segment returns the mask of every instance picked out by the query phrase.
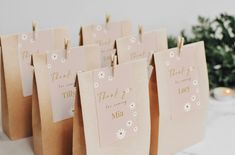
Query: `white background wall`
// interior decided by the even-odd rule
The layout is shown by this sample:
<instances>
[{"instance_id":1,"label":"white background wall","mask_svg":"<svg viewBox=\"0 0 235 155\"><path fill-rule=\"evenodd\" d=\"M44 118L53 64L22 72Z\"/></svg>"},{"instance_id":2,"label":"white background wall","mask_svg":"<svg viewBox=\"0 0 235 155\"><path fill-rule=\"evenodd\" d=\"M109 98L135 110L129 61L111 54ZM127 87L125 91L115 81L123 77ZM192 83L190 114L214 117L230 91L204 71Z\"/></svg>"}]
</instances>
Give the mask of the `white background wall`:
<instances>
[{"instance_id":1,"label":"white background wall","mask_svg":"<svg viewBox=\"0 0 235 155\"><path fill-rule=\"evenodd\" d=\"M0 0L0 34L5 34L31 30L31 24L33 20L38 21L40 28L44 28L49 27L65 25L69 27L73 39L73 43L77 42L77 36L80 26L85 24L98 23L104 22L104 17L106 13L112 15L112 20L130 19L135 27L139 24L145 25L145 30L159 28L167 28L169 33L172 34L177 35L182 28L189 28L192 24L196 23L197 16L200 15L212 17L222 12L227 12L235 15L235 0L160 0L87 0Z\"/></svg>"}]
</instances>

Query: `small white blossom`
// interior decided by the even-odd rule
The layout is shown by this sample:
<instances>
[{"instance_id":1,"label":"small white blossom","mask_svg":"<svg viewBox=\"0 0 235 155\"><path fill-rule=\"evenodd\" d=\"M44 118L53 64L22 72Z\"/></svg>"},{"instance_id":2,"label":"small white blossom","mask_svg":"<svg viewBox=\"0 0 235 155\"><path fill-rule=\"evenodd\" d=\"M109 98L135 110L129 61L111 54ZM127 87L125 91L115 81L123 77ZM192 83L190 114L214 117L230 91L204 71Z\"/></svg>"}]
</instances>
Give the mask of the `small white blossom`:
<instances>
[{"instance_id":1,"label":"small white blossom","mask_svg":"<svg viewBox=\"0 0 235 155\"><path fill-rule=\"evenodd\" d=\"M188 103L186 103L184 107L185 112L187 112L191 111L191 105Z\"/></svg>"},{"instance_id":2,"label":"small white blossom","mask_svg":"<svg viewBox=\"0 0 235 155\"><path fill-rule=\"evenodd\" d=\"M105 73L102 71L101 70L98 74L99 79L101 79L105 78Z\"/></svg>"},{"instance_id":3,"label":"small white blossom","mask_svg":"<svg viewBox=\"0 0 235 155\"><path fill-rule=\"evenodd\" d=\"M116 133L116 137L121 140L121 139L125 138L126 134L126 131L123 129L119 129Z\"/></svg>"},{"instance_id":4,"label":"small white blossom","mask_svg":"<svg viewBox=\"0 0 235 155\"><path fill-rule=\"evenodd\" d=\"M101 31L102 30L102 26L101 25L97 25L96 28L97 31Z\"/></svg>"},{"instance_id":5,"label":"small white blossom","mask_svg":"<svg viewBox=\"0 0 235 155\"><path fill-rule=\"evenodd\" d=\"M133 122L134 121L130 120L126 122L126 125L129 127L131 127L133 123Z\"/></svg>"}]
</instances>

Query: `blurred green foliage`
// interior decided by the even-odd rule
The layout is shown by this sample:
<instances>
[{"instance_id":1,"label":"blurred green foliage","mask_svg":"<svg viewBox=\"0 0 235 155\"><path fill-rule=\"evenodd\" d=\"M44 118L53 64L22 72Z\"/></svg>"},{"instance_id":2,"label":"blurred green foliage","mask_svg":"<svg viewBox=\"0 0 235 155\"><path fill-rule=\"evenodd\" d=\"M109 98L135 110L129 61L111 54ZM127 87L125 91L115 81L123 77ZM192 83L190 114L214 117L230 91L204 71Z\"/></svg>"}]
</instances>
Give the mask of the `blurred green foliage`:
<instances>
[{"instance_id":1,"label":"blurred green foliage","mask_svg":"<svg viewBox=\"0 0 235 155\"><path fill-rule=\"evenodd\" d=\"M208 71L210 87L211 89L219 86L234 87L235 85L235 17L224 13L213 19L203 17L199 16L198 19L198 24L194 25L191 30L192 31L190 35L186 35L185 29L181 31L181 36L185 38L185 43L190 43L200 41L205 41L205 46L207 62ZM168 37L168 43L169 47L175 47L177 43L177 38L173 36Z\"/></svg>"}]
</instances>

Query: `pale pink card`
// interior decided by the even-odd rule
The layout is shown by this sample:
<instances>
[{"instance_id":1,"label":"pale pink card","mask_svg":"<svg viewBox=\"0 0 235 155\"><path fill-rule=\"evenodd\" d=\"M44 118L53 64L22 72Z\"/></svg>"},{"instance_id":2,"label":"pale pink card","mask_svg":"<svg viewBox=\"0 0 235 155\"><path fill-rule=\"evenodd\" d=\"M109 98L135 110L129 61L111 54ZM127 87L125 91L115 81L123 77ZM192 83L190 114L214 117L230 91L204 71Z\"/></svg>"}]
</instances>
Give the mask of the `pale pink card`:
<instances>
[{"instance_id":1,"label":"pale pink card","mask_svg":"<svg viewBox=\"0 0 235 155\"><path fill-rule=\"evenodd\" d=\"M165 68L166 72L160 74L165 74L166 80L168 81L167 84L169 98L171 105L171 110L172 118L182 117L182 114L195 111L199 109L201 104L200 97L199 81L200 79L198 77L200 69L199 69L197 64L195 61L196 53L190 52L186 52L182 51L179 55L179 51L173 50L169 50L161 60L158 60L162 63L157 67L161 67Z\"/></svg>"},{"instance_id":2,"label":"pale pink card","mask_svg":"<svg viewBox=\"0 0 235 155\"><path fill-rule=\"evenodd\" d=\"M73 48L68 51L63 50L59 50L52 52L48 53L47 62L48 73L50 85L49 84L50 91L53 116L53 121L56 122L64 120L72 117L73 115L75 95L75 90L74 85L76 73L78 71L85 71L90 69L94 69L100 67L100 60L95 58L99 56L99 49L98 45L88 45L90 46L78 47ZM66 56L66 52L69 54Z\"/></svg>"},{"instance_id":3,"label":"pale pink card","mask_svg":"<svg viewBox=\"0 0 235 155\"><path fill-rule=\"evenodd\" d=\"M126 21L121 21L123 22L113 22L105 24L96 25L92 25L83 27L82 32L83 40L83 44L96 43L100 45L101 49L101 59L102 65L103 67L110 66L111 64L111 56L116 52L114 51L115 45L115 41L116 39L130 34L130 22Z\"/></svg>"},{"instance_id":4,"label":"pale pink card","mask_svg":"<svg viewBox=\"0 0 235 155\"><path fill-rule=\"evenodd\" d=\"M22 82L23 96L28 96L32 95L32 84L33 74L31 64L31 56L33 53L47 50L51 50L55 48L55 43L54 34L52 30L44 30L46 31L41 31L37 32L36 39L33 39L33 33L27 33L18 35L18 48L19 58L21 77Z\"/></svg>"},{"instance_id":5,"label":"pale pink card","mask_svg":"<svg viewBox=\"0 0 235 155\"><path fill-rule=\"evenodd\" d=\"M99 134L100 138L100 146L104 147L112 144L116 142L127 138L134 135L138 132L138 115L137 111L138 105L136 104L135 87L133 84L133 74L130 65L126 65L125 70L116 70L113 75L110 68L105 68L98 71L93 72L94 86L94 90L95 94L98 123Z\"/></svg>"},{"instance_id":6,"label":"pale pink card","mask_svg":"<svg viewBox=\"0 0 235 155\"><path fill-rule=\"evenodd\" d=\"M143 58L147 58L147 59L150 64L151 57L154 52L159 52L157 51L165 50L168 48L167 41L167 35L165 30L158 30L156 31L148 32L144 33L141 35L134 35L117 39L117 48L119 60L120 63L126 62L132 60L140 59Z\"/></svg>"},{"instance_id":7,"label":"pale pink card","mask_svg":"<svg viewBox=\"0 0 235 155\"><path fill-rule=\"evenodd\" d=\"M205 55L204 42L197 42L192 44L184 45L179 51L179 48L175 48L154 53L154 59L156 67L156 75L158 91L159 119L158 149L158 154L173 154L194 144L202 140L205 132L206 119L209 95L209 88Z\"/></svg>"}]
</instances>

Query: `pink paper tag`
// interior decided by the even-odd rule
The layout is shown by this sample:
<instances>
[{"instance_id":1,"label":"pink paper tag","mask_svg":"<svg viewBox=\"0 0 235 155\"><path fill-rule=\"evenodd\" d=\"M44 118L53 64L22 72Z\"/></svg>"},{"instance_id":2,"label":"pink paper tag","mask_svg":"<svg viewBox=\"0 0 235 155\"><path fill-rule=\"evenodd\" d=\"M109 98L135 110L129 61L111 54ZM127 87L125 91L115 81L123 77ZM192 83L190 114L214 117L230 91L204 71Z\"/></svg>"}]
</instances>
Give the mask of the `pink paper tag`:
<instances>
[{"instance_id":1,"label":"pink paper tag","mask_svg":"<svg viewBox=\"0 0 235 155\"><path fill-rule=\"evenodd\" d=\"M130 52L128 53L130 56L130 60L134 60L142 58L147 58L148 61L148 63L153 53L156 52L156 44L155 40L154 35L148 34L150 35L143 35L143 36L142 40L140 37L133 36L129 38L129 42L127 48L127 50Z\"/></svg>"},{"instance_id":2,"label":"pink paper tag","mask_svg":"<svg viewBox=\"0 0 235 155\"><path fill-rule=\"evenodd\" d=\"M138 115L137 111L138 105L136 105L135 90L133 83L133 76L131 68L128 64L123 68L115 68L114 76L112 76L112 72L110 68L105 68L101 70L94 72L94 91L96 99L96 105L98 120L98 127L100 139L100 146L107 146L114 143L114 142L122 140L134 135L138 132Z\"/></svg>"},{"instance_id":3,"label":"pink paper tag","mask_svg":"<svg viewBox=\"0 0 235 155\"><path fill-rule=\"evenodd\" d=\"M23 95L24 97L32 95L32 84L33 74L31 66L31 56L33 53L47 50L54 49L54 36L52 31L50 30L46 30L48 31L41 31L37 33L37 37L34 41L33 37L33 33L21 34L18 36L18 49L19 57L20 69L22 83Z\"/></svg>"},{"instance_id":4,"label":"pink paper tag","mask_svg":"<svg viewBox=\"0 0 235 155\"><path fill-rule=\"evenodd\" d=\"M191 51L185 51L182 49L180 56L177 50L170 50L170 52L167 52L166 55L165 59L166 60L162 61L166 63L162 65L164 65L166 69L165 75L166 73L167 81L168 79L167 85L169 92L169 98L171 102L171 107L170 105L172 117L173 118L181 117L185 115L185 113L188 113L199 110L201 104L200 100L200 96L199 85L200 84L198 74L199 70L195 61L196 53ZM162 66L157 66L160 67Z\"/></svg>"},{"instance_id":5,"label":"pink paper tag","mask_svg":"<svg viewBox=\"0 0 235 155\"><path fill-rule=\"evenodd\" d=\"M92 26L92 34L93 42L99 44L101 48L101 59L102 65L103 67L110 66L111 64L111 57L115 52L114 48L115 42L116 39L123 36L122 29L122 24L112 23L110 23L106 25L105 24L101 25L96 25Z\"/></svg>"},{"instance_id":6,"label":"pink paper tag","mask_svg":"<svg viewBox=\"0 0 235 155\"><path fill-rule=\"evenodd\" d=\"M74 48L69 51L69 54L67 58L65 56L66 51L63 50L59 51L59 50L48 54L47 63L49 80L50 86L49 84L51 100L53 116L53 121L56 122L64 120L73 117L74 104L75 96L75 89L74 84L75 80L76 72L79 71L87 69L86 62L85 51L81 48Z\"/></svg>"}]
</instances>

